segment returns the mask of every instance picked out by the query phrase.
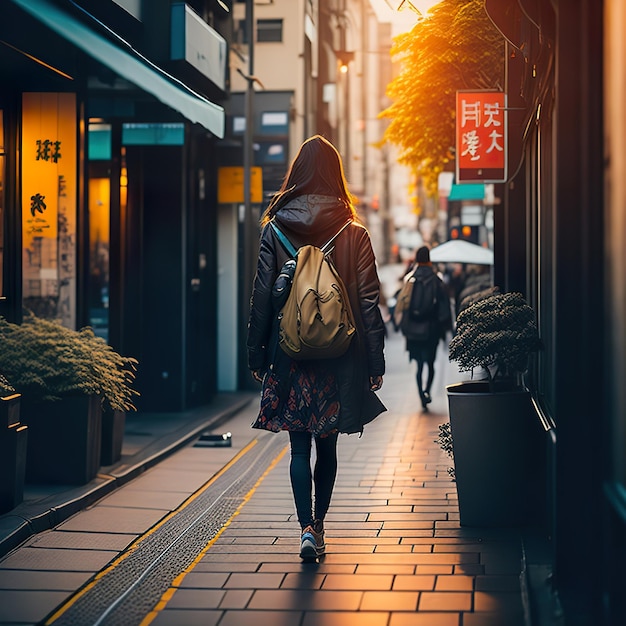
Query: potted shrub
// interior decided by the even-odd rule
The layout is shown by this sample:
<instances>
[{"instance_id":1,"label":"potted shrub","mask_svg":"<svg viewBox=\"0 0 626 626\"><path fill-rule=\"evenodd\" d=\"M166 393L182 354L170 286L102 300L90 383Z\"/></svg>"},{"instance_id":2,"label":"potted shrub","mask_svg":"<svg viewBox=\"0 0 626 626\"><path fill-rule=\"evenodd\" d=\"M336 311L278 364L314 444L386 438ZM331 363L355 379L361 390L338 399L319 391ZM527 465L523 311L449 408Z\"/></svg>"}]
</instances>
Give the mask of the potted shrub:
<instances>
[{"instance_id":1,"label":"potted shrub","mask_svg":"<svg viewBox=\"0 0 626 626\"><path fill-rule=\"evenodd\" d=\"M27 312L22 324L13 324L0 317L0 338L2 345L0 356L0 369L22 396L21 411L22 420L30 427L26 471L26 482L84 484L94 478L100 466L102 408L125 411L134 408L133 399L137 392L132 387L136 360L119 355L88 327L75 331Z\"/></svg>"},{"instance_id":2,"label":"potted shrub","mask_svg":"<svg viewBox=\"0 0 626 626\"><path fill-rule=\"evenodd\" d=\"M541 347L534 311L519 293L501 293L492 288L473 295L471 300L463 302L457 318L456 332L449 345L449 359L458 363L460 371L482 371L482 379L467 381L447 386L455 479L457 484L461 526L520 526L531 522L537 510L539 477L542 471L541 429L532 402L530 393L524 385L523 375L528 369L530 355Z\"/></svg>"},{"instance_id":3,"label":"potted shrub","mask_svg":"<svg viewBox=\"0 0 626 626\"><path fill-rule=\"evenodd\" d=\"M0 514L4 513L13 509L23 500L23 494L25 471L27 436L27 426L20 423L20 396L4 376L0 375L0 477Z\"/></svg>"}]
</instances>

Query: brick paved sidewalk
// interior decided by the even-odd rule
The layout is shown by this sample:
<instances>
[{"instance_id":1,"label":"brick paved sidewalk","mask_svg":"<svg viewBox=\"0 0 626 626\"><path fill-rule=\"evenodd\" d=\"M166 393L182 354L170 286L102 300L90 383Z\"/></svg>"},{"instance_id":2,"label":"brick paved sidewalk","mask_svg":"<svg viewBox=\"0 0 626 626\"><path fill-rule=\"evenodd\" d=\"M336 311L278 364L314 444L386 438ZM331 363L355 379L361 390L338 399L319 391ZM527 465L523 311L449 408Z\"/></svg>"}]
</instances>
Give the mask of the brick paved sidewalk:
<instances>
[{"instance_id":1,"label":"brick paved sidewalk","mask_svg":"<svg viewBox=\"0 0 626 626\"><path fill-rule=\"evenodd\" d=\"M433 413L418 413L416 387L398 335L388 341L387 357L389 368L384 397L391 410L367 427L363 436L340 436L338 478L326 525L327 554L319 564L303 564L298 557L299 535L288 478L288 453L281 457L274 468L262 479L245 505L188 573L178 580L154 616L154 625L203 624L225 626L343 626L516 626L524 623L519 580L521 559L519 538L514 531L480 531L460 528L455 487L448 475L449 460L435 442L439 423L446 420L444 387L446 375L457 375L446 364L446 352L440 349L438 381Z\"/></svg>"},{"instance_id":2,"label":"brick paved sidewalk","mask_svg":"<svg viewBox=\"0 0 626 626\"><path fill-rule=\"evenodd\" d=\"M366 427L365 434L339 437L339 467L336 488L327 520L327 556L318 564L303 564L298 556L299 534L288 477L287 434L258 433L249 429L254 407L236 416L226 427L233 432L233 448L202 448L186 447L91 507L30 541L0 562L0 624L39 623L58 606L72 605L74 590L94 584L94 601L109 594L104 571L118 573L154 539L161 544L138 574L153 592L161 580L147 568L159 560L171 570L179 552L194 548L187 565L174 572L137 622L122 614L122 623L104 615L97 624L204 626L380 626L520 626L524 624L519 580L521 556L520 537L515 531L484 531L459 527L455 487L447 475L449 460L435 442L439 423L447 420L445 385L460 378L440 347L430 414L419 414L413 364L408 363L400 335L392 334L387 344L388 370L381 395L390 410ZM186 533L192 507L211 494L209 483L223 471L238 479L254 466L259 470L242 496L215 483L220 509L226 512L231 498L233 511L217 519L219 533L200 535L197 548ZM70 608L57 622L89 626L95 621L74 621ZM167 524L181 525L170 542ZM134 607L146 597L129 595Z\"/></svg>"}]
</instances>

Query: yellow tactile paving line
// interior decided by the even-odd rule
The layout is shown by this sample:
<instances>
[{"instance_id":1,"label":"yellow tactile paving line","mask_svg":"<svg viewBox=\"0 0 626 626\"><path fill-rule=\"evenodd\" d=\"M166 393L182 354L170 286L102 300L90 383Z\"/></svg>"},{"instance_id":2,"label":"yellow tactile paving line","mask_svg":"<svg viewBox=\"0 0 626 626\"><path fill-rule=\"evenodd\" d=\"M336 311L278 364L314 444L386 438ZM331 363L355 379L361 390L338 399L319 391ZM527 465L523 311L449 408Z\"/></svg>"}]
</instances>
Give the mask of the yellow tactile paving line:
<instances>
[{"instance_id":1,"label":"yellow tactile paving line","mask_svg":"<svg viewBox=\"0 0 626 626\"><path fill-rule=\"evenodd\" d=\"M101 579L116 568L134 552L140 544L159 530L169 520L183 511L198 498L225 473L257 445L259 439L255 439L241 450L208 481L204 485L185 500L181 505L164 517L146 532L132 542L130 546L107 566L99 572L84 586L78 590L67 600L44 622L44 626L49 626L58 620L81 598L94 588Z\"/></svg>"},{"instance_id":2,"label":"yellow tactile paving line","mask_svg":"<svg viewBox=\"0 0 626 626\"><path fill-rule=\"evenodd\" d=\"M162 595L161 599L154 609L144 619L141 623L141 626L148 626L166 606L184 579L196 566L200 562L211 547L219 538L236 517L258 488L261 483L280 461L289 448L286 445L277 456L272 461L268 467L254 485L244 497L237 509L233 514L224 524L218 533L211 540L200 553L189 567L178 576L172 583L169 589Z\"/></svg>"}]
</instances>

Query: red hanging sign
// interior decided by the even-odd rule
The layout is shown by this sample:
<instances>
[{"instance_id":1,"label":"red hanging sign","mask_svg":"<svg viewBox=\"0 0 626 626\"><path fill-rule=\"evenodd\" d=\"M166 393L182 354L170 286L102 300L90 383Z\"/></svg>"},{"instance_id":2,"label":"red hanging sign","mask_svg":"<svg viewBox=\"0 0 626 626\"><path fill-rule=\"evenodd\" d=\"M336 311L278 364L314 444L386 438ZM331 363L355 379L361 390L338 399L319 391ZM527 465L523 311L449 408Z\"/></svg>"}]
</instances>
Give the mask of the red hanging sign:
<instances>
[{"instance_id":1,"label":"red hanging sign","mask_svg":"<svg viewBox=\"0 0 626 626\"><path fill-rule=\"evenodd\" d=\"M456 182L505 182L507 177L507 135L506 112L506 96L503 92L489 91L458 91L456 97Z\"/></svg>"}]
</instances>

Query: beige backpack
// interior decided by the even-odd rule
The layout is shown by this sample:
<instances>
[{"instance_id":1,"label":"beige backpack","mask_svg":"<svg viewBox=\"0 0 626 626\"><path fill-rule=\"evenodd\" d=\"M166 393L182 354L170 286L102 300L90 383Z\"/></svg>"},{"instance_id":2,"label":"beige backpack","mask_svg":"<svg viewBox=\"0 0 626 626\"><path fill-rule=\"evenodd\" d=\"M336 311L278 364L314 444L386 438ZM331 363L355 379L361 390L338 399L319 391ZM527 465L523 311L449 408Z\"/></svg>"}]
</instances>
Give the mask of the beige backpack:
<instances>
[{"instance_id":1,"label":"beige backpack","mask_svg":"<svg viewBox=\"0 0 626 626\"><path fill-rule=\"evenodd\" d=\"M281 348L287 355L296 360L328 359L340 356L346 352L355 333L354 319L345 287L329 256L334 248L332 244L339 235L352 221L347 222L334 237L321 248L311 245L306 245L297 250L273 221L270 223L284 248L296 261L296 268L288 297L278 316L279 326L278 340Z\"/></svg>"}]
</instances>

